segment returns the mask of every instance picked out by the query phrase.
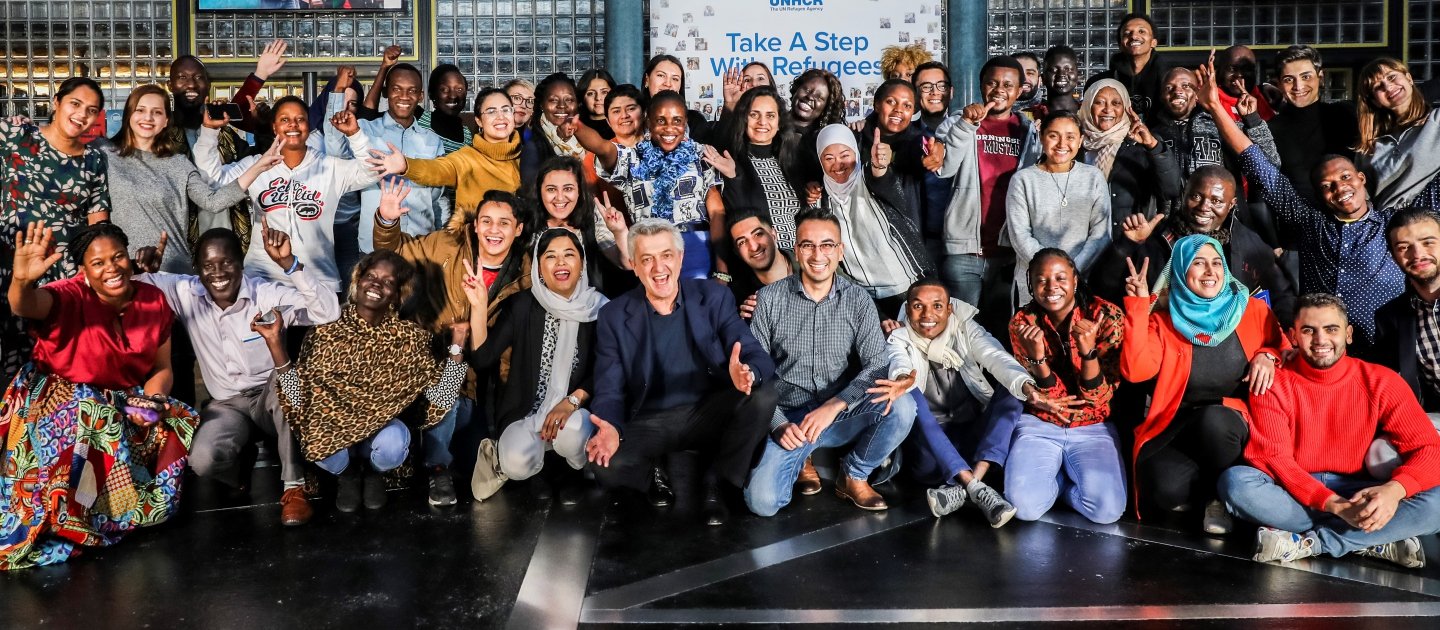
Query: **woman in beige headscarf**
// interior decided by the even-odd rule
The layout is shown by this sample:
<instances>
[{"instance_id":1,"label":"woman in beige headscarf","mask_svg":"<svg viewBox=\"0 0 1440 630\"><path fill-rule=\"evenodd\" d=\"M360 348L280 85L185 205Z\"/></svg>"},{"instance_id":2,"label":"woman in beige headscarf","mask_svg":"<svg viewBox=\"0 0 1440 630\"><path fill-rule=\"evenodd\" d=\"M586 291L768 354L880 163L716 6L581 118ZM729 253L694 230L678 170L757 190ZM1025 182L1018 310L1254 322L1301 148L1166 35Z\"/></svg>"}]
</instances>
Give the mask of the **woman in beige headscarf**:
<instances>
[{"instance_id":1,"label":"woman in beige headscarf","mask_svg":"<svg viewBox=\"0 0 1440 630\"><path fill-rule=\"evenodd\" d=\"M1130 95L1124 85L1114 79L1103 79L1093 83L1085 90L1078 116L1083 137L1083 146L1086 152L1084 162L1100 169L1108 181L1116 156L1131 130L1132 118L1129 112Z\"/></svg>"}]
</instances>

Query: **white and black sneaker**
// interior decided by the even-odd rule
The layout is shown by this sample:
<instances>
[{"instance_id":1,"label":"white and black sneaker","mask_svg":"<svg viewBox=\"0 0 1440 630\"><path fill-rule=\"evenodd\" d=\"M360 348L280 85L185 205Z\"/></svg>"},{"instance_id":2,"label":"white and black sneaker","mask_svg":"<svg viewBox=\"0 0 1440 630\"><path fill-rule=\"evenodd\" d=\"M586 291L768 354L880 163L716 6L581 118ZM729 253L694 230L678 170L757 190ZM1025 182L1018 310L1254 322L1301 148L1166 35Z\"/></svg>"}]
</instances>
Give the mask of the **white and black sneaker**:
<instances>
[{"instance_id":1,"label":"white and black sneaker","mask_svg":"<svg viewBox=\"0 0 1440 630\"><path fill-rule=\"evenodd\" d=\"M975 479L967 487L970 498L982 512L989 522L992 528L999 528L1007 524L1018 510L998 492L980 480Z\"/></svg>"},{"instance_id":2,"label":"white and black sneaker","mask_svg":"<svg viewBox=\"0 0 1440 630\"><path fill-rule=\"evenodd\" d=\"M933 515L938 518L954 512L964 505L967 493L961 486L952 484L926 490L927 502Z\"/></svg>"},{"instance_id":3,"label":"white and black sneaker","mask_svg":"<svg viewBox=\"0 0 1440 630\"><path fill-rule=\"evenodd\" d=\"M1305 535L1262 526L1258 528L1256 550L1252 560L1259 562L1278 562L1287 563L1304 558L1320 555L1319 541L1313 534Z\"/></svg>"},{"instance_id":4,"label":"white and black sneaker","mask_svg":"<svg viewBox=\"0 0 1440 630\"><path fill-rule=\"evenodd\" d=\"M1415 569L1426 567L1426 559L1424 550L1418 537L1411 537L1403 540L1373 546L1353 552L1360 556L1385 560L1406 568Z\"/></svg>"}]
</instances>

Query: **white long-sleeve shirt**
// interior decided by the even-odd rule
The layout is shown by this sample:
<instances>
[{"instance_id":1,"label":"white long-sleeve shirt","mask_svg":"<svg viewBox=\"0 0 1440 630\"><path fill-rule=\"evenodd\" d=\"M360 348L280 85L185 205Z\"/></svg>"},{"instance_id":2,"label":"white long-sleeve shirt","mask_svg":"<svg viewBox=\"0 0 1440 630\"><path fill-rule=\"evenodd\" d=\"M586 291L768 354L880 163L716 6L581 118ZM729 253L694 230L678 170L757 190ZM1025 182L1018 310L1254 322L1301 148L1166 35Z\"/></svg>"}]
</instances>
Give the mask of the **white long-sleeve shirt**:
<instances>
[{"instance_id":1,"label":"white long-sleeve shirt","mask_svg":"<svg viewBox=\"0 0 1440 630\"><path fill-rule=\"evenodd\" d=\"M155 286L163 292L171 309L184 324L191 339L208 392L215 400L224 400L265 384L275 366L265 341L249 327L256 315L278 306L291 307L283 316L286 326L315 326L335 321L340 315L340 307L336 293L320 286L303 267L289 276L290 285L245 277L235 303L223 310L214 302L197 276L163 273L141 274L134 279Z\"/></svg>"},{"instance_id":2,"label":"white long-sleeve shirt","mask_svg":"<svg viewBox=\"0 0 1440 630\"><path fill-rule=\"evenodd\" d=\"M247 272L268 280L288 283L288 276L264 253L261 217L267 219L271 228L286 232L290 238L294 255L312 267L318 283L337 293L341 285L335 254L333 225L340 198L344 194L366 188L379 179L362 161L325 156L322 151L308 150L300 164L292 169L282 162L261 174L247 190L251 202L254 227L245 265ZM261 156L249 156L231 164L222 164L217 149L218 132L204 127L193 149L196 166L214 185L224 185L240 177ZM370 146L365 133L357 133L347 138L353 155L368 155Z\"/></svg>"}]
</instances>

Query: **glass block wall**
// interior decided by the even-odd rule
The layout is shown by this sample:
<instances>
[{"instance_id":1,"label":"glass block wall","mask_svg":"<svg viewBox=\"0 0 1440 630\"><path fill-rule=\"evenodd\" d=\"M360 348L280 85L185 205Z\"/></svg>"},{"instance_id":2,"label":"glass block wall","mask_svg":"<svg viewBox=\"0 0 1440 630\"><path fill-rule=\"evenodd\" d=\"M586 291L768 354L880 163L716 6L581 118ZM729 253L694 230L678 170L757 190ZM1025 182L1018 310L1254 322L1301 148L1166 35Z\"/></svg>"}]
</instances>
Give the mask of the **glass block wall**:
<instances>
[{"instance_id":1,"label":"glass block wall","mask_svg":"<svg viewBox=\"0 0 1440 630\"><path fill-rule=\"evenodd\" d=\"M1108 66L1108 57L1116 48L1114 34L1119 20L1130 9L1127 0L988 0L988 52L991 56L1027 51L1043 56L1044 51L1054 45L1065 44L1075 49L1080 56L1081 76L1087 76L1104 71Z\"/></svg>"},{"instance_id":2,"label":"glass block wall","mask_svg":"<svg viewBox=\"0 0 1440 630\"><path fill-rule=\"evenodd\" d=\"M1162 44L1169 47L1188 48L1226 47L1236 42L1254 46L1286 46L1298 42L1349 45L1384 46L1386 40L1384 28L1388 2L1384 0L1230 0L1195 2L1188 0L1152 0L1149 4Z\"/></svg>"},{"instance_id":3,"label":"glass block wall","mask_svg":"<svg viewBox=\"0 0 1440 630\"><path fill-rule=\"evenodd\" d=\"M1409 0L1408 5L1408 18L1406 26L1408 37L1408 61L1417 80L1428 80L1440 78L1440 0Z\"/></svg>"},{"instance_id":4,"label":"glass block wall","mask_svg":"<svg viewBox=\"0 0 1440 630\"><path fill-rule=\"evenodd\" d=\"M434 60L438 63L454 63L472 80L472 91L475 86L496 86L517 77L535 81L554 72L567 72L577 79L579 74L593 67L603 67L604 0L438 0L435 4Z\"/></svg>"},{"instance_id":5,"label":"glass block wall","mask_svg":"<svg viewBox=\"0 0 1440 630\"><path fill-rule=\"evenodd\" d=\"M5 42L4 59L0 66L0 114L49 118L51 90L70 76L89 75L101 84L108 105L121 104L133 86L157 80L168 72L169 61L175 54L175 26L172 2L165 0L0 0L0 41Z\"/></svg>"},{"instance_id":6,"label":"glass block wall","mask_svg":"<svg viewBox=\"0 0 1440 630\"><path fill-rule=\"evenodd\" d=\"M289 55L297 58L347 60L378 59L386 47L393 44L401 46L405 57L416 55L415 3L411 1L403 12L369 12L348 14L340 12L196 12L194 20L194 54L202 59L224 62L254 61L267 43L276 38L286 39L290 45Z\"/></svg>"}]
</instances>

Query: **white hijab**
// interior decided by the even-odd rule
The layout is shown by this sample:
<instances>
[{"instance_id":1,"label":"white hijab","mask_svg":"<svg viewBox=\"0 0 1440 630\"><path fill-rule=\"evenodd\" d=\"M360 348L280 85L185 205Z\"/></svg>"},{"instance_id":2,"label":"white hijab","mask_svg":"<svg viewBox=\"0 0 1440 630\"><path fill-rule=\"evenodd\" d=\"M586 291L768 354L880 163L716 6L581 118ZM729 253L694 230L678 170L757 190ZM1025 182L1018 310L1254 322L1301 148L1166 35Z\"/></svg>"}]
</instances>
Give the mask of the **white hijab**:
<instances>
[{"instance_id":1,"label":"white hijab","mask_svg":"<svg viewBox=\"0 0 1440 630\"><path fill-rule=\"evenodd\" d=\"M832 124L822 128L817 137L817 155L822 163L823 183L826 191L839 205L849 205L850 195L863 178L861 168L860 151L853 131L844 125L840 124ZM823 159L822 155L827 147L837 144L849 147L855 155L856 161L855 167L847 181L842 183L836 181L823 171Z\"/></svg>"},{"instance_id":2,"label":"white hijab","mask_svg":"<svg viewBox=\"0 0 1440 630\"><path fill-rule=\"evenodd\" d=\"M608 302L607 298L590 285L584 261L585 253L582 240L576 235L575 242L581 254L580 275L575 288L568 298L557 293L545 286L539 271L542 252L540 245L544 238L537 239L533 254L531 268L531 293L538 304L547 312L559 320L556 342L545 397L538 409L540 414L545 414L569 394L569 386L572 368L578 348L578 334L579 324L596 320L601 307ZM550 230L541 232L542 236Z\"/></svg>"}]
</instances>

